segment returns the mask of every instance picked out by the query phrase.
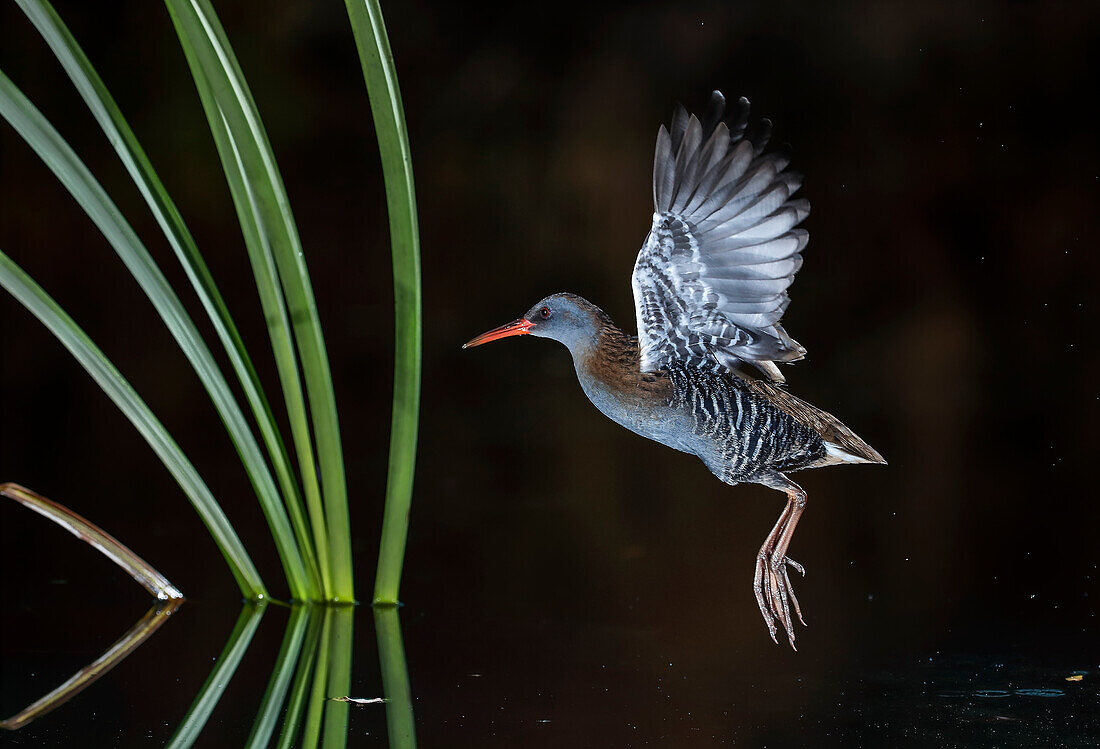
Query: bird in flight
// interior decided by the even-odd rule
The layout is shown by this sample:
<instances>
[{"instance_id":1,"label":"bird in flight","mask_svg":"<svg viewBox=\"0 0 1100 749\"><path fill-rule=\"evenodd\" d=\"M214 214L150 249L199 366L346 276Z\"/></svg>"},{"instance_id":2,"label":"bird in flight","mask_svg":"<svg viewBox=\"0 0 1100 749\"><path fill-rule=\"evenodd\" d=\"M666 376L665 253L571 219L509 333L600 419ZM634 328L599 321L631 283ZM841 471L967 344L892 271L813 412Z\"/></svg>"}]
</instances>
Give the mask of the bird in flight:
<instances>
[{"instance_id":1,"label":"bird in flight","mask_svg":"<svg viewBox=\"0 0 1100 749\"><path fill-rule=\"evenodd\" d=\"M797 470L849 463L885 463L883 457L834 417L789 393L778 364L802 360L807 350L787 334L780 322L789 302L788 289L801 265L809 233L798 226L809 213L808 201L792 197L800 186L801 176L786 169L790 158L783 152L764 152L772 129L768 119L748 133L749 100L741 98L727 122L724 96L715 90L702 119L679 107L668 130L662 125L658 132L653 175L654 213L649 233L638 255L632 277L638 336L625 334L600 308L575 294L557 293L540 300L523 317L471 339L463 349L518 334L555 339L569 348L582 389L599 411L633 432L677 450L698 456L712 473L727 484L756 483L786 493L787 503L756 557L753 585L756 600L773 642L779 624L795 648L792 612L806 625L789 577L791 568L804 575L804 568L786 554L807 502L806 493L786 475Z\"/></svg>"}]
</instances>

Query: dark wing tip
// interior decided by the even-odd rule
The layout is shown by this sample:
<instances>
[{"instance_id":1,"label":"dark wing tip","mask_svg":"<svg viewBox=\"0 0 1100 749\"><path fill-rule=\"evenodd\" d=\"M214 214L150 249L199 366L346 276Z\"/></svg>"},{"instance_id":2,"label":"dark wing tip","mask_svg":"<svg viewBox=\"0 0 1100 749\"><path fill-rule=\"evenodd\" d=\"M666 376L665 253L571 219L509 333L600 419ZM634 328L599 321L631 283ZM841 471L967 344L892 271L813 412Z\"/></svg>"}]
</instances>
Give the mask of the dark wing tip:
<instances>
[{"instance_id":1,"label":"dark wing tip","mask_svg":"<svg viewBox=\"0 0 1100 749\"><path fill-rule=\"evenodd\" d=\"M748 136L749 141L752 143L755 155L760 156L767 146L773 131L773 123L770 119L765 117L760 120Z\"/></svg>"},{"instance_id":2,"label":"dark wing tip","mask_svg":"<svg viewBox=\"0 0 1100 749\"><path fill-rule=\"evenodd\" d=\"M743 96L738 99L735 118L731 118L728 124L731 133L731 137L735 140L740 139L746 129L751 108L750 100Z\"/></svg>"},{"instance_id":3,"label":"dark wing tip","mask_svg":"<svg viewBox=\"0 0 1100 749\"><path fill-rule=\"evenodd\" d=\"M701 122L702 126L702 132L704 141L709 138L721 121L725 112L726 100L723 94L719 90L714 90L711 95L707 108Z\"/></svg>"}]
</instances>

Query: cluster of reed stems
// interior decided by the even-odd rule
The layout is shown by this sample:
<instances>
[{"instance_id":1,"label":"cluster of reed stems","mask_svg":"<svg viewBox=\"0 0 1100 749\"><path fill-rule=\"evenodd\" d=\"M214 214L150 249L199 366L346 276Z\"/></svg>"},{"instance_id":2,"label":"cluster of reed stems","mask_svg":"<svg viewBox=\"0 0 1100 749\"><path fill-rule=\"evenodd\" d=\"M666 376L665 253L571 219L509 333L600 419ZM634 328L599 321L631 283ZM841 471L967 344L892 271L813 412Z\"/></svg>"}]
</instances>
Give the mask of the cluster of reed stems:
<instances>
[{"instance_id":1,"label":"cluster of reed stems","mask_svg":"<svg viewBox=\"0 0 1100 749\"><path fill-rule=\"evenodd\" d=\"M239 62L209 0L165 0L209 126L236 211L268 331L281 398L269 400L246 347L191 232L113 97L70 31L47 0L16 0L64 69L133 180L173 252L218 340L204 340L181 298L181 289L173 288L137 233L87 166L31 101L0 70L0 114L39 156L88 215L141 288L190 363L222 421L263 511L280 559L290 599L301 602L355 602L346 479L337 410L328 357L304 250L273 150ZM374 602L396 604L411 500L419 406L421 341L419 244L415 193L402 103L378 0L345 0L363 69L381 153L389 211L395 286L397 351L387 492ZM48 328L127 417L171 473L213 537L246 600L267 600L269 592L225 511L187 456L135 389L62 307L6 254L0 250L0 284ZM285 411L290 439L286 440L275 422L275 402ZM211 349L223 348L231 371L222 372ZM230 380L235 379L243 398L235 396Z\"/></svg>"}]
</instances>

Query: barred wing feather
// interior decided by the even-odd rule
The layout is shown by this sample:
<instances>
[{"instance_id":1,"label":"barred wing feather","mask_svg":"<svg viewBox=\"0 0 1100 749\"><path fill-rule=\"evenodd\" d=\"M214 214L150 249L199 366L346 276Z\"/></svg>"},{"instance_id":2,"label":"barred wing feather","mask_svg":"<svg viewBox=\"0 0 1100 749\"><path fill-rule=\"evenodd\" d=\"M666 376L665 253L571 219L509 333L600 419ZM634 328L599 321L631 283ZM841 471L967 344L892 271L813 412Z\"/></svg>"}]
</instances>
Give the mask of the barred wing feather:
<instances>
[{"instance_id":1,"label":"barred wing feather","mask_svg":"<svg viewBox=\"0 0 1100 749\"><path fill-rule=\"evenodd\" d=\"M680 108L669 131L662 124L657 139L653 182L655 211L651 230L638 256L632 279L643 371L654 371L675 362L716 369L737 369L744 361L753 364L773 380L784 380L774 362L790 362L804 357L805 349L786 334L779 322L789 302L787 290L801 264L809 233L797 227L810 211L808 201L791 199L800 184L800 176L786 169L789 160L785 153L762 153L771 131L767 120L752 137L746 137L749 102L742 97L732 124L722 122L725 98L716 90L702 120Z\"/></svg>"}]
</instances>

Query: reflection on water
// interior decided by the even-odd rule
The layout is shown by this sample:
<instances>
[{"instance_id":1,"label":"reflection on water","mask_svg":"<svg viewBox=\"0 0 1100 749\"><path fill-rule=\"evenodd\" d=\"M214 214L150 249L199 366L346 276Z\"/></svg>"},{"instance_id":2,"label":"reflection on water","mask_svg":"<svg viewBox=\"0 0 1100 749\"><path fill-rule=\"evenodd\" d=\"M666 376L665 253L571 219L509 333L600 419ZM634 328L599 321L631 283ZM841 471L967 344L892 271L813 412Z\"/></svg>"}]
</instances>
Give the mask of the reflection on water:
<instances>
[{"instance_id":1,"label":"reflection on water","mask_svg":"<svg viewBox=\"0 0 1100 749\"><path fill-rule=\"evenodd\" d=\"M382 607L374 611L385 698L361 699L347 694L351 683L355 606L292 606L272 669L244 746L269 747L280 724L277 747L345 747L351 705L385 703L391 748L415 749L411 696L396 607ZM225 695L271 604L263 602L244 604L213 667L166 746L181 749L200 743L205 728ZM41 699L0 724L11 732L22 728L64 704L121 662L156 631L183 602L175 600L157 604L105 653ZM25 731L17 735L31 738Z\"/></svg>"},{"instance_id":2,"label":"reflection on water","mask_svg":"<svg viewBox=\"0 0 1100 749\"><path fill-rule=\"evenodd\" d=\"M383 605L374 607L373 611L379 652L383 689L386 699L386 718L390 749L415 749L416 745L414 717L412 703L412 695L401 634L398 607Z\"/></svg>"},{"instance_id":3,"label":"reflection on water","mask_svg":"<svg viewBox=\"0 0 1100 749\"><path fill-rule=\"evenodd\" d=\"M80 670L56 688L13 716L0 722L0 728L16 730L45 715L71 699L90 686L126 658L157 630L175 611L182 603L182 598L172 598L155 604L120 638L98 658Z\"/></svg>"},{"instance_id":4,"label":"reflection on water","mask_svg":"<svg viewBox=\"0 0 1100 749\"><path fill-rule=\"evenodd\" d=\"M290 610L280 647L245 745L249 747L265 747L270 744L277 726L281 723L277 747L313 747L322 742L325 747L342 747L346 745L349 707L348 692L351 678L355 608L348 606L292 606ZM193 746L232 679L268 607L262 603L244 606L215 666L168 745L173 748ZM398 655L390 657L394 668L405 669L400 647L400 633L396 631ZM387 641L380 636L379 645L384 650Z\"/></svg>"},{"instance_id":5,"label":"reflection on water","mask_svg":"<svg viewBox=\"0 0 1100 749\"><path fill-rule=\"evenodd\" d=\"M168 745L174 749L191 746L201 733L215 707L228 686L256 631L267 607L266 603L244 605L221 653L215 660L215 665Z\"/></svg>"},{"instance_id":6,"label":"reflection on water","mask_svg":"<svg viewBox=\"0 0 1100 749\"><path fill-rule=\"evenodd\" d=\"M705 652L685 633L683 620L656 609L614 608L567 614L519 607L509 610L454 605L430 609L245 606L236 614L200 602L186 604L156 636L78 698L4 737L26 746L69 746L78 735L86 746L382 746L407 749L417 746L498 747L726 746L1096 746L1100 738L1100 680L1095 649L1087 632L1022 628L1000 642L923 653L856 631L845 635L815 629L806 649L796 655L752 640ZM7 710L21 680L39 671L21 664L49 659L38 649L0 672L0 708ZM878 655L853 659L853 643Z\"/></svg>"}]
</instances>

